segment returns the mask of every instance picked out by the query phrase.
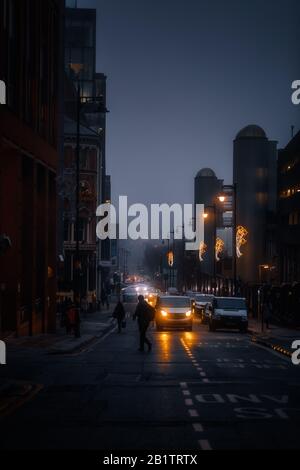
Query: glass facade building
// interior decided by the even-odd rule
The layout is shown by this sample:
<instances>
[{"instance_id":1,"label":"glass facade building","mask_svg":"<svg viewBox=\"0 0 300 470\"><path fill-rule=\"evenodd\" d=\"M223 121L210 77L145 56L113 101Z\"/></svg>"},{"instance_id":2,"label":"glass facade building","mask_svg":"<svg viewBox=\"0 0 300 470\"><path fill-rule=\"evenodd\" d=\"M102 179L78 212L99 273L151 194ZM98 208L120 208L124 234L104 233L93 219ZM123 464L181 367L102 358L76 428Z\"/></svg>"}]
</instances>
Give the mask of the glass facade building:
<instances>
[{"instance_id":1,"label":"glass facade building","mask_svg":"<svg viewBox=\"0 0 300 470\"><path fill-rule=\"evenodd\" d=\"M77 78L71 68L71 64L82 64L82 69L79 76L80 78L81 94L83 100L93 97L96 93L95 77L96 61L96 10L68 8L66 10L65 37L65 71L69 79L74 82L77 82Z\"/></svg>"}]
</instances>

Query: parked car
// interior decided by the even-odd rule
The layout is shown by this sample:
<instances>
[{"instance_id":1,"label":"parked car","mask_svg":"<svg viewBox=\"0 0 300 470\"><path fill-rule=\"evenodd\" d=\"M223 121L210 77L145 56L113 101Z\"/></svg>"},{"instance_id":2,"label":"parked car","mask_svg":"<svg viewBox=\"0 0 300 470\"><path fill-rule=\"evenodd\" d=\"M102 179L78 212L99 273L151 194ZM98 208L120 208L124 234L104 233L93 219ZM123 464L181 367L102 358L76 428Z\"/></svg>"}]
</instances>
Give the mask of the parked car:
<instances>
[{"instance_id":1,"label":"parked car","mask_svg":"<svg viewBox=\"0 0 300 470\"><path fill-rule=\"evenodd\" d=\"M209 331L215 331L219 328L235 328L239 329L242 333L246 333L248 329L248 311L246 301L247 300L243 298L231 297L215 297L212 303L212 307L210 308L209 321Z\"/></svg>"},{"instance_id":2,"label":"parked car","mask_svg":"<svg viewBox=\"0 0 300 470\"><path fill-rule=\"evenodd\" d=\"M210 311L209 308L210 306L211 308L214 297L213 295L201 294L196 294L195 297L195 312L197 316L199 316L202 323L207 323L209 320L209 315Z\"/></svg>"},{"instance_id":3,"label":"parked car","mask_svg":"<svg viewBox=\"0 0 300 470\"><path fill-rule=\"evenodd\" d=\"M182 328L189 331L192 331L193 325L193 318L192 305L191 301L188 297L184 296L169 296L167 295L158 297L156 307L156 312L155 316L156 326L157 330L160 331L165 328Z\"/></svg>"}]
</instances>

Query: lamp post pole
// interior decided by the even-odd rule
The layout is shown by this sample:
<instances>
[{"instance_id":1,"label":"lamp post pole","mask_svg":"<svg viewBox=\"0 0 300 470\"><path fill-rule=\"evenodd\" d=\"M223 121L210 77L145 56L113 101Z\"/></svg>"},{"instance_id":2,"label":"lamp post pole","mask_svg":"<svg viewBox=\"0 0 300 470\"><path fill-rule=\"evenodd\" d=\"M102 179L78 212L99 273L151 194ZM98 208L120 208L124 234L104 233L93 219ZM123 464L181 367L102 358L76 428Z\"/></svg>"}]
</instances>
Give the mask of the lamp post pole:
<instances>
[{"instance_id":1,"label":"lamp post pole","mask_svg":"<svg viewBox=\"0 0 300 470\"><path fill-rule=\"evenodd\" d=\"M76 303L79 304L80 302L80 256L79 233L79 220L80 212L79 208L80 202L80 122L81 94L80 81L78 76L77 91L77 122L76 145L76 223L75 238L76 242L75 259L75 280L74 291Z\"/></svg>"},{"instance_id":2,"label":"lamp post pole","mask_svg":"<svg viewBox=\"0 0 300 470\"><path fill-rule=\"evenodd\" d=\"M209 205L205 207L213 210L213 224L214 222L213 233L213 275L214 291L215 293L216 287L215 288L216 282L216 250L217 230L217 211L216 204L212 204L214 205Z\"/></svg>"},{"instance_id":3,"label":"lamp post pole","mask_svg":"<svg viewBox=\"0 0 300 470\"><path fill-rule=\"evenodd\" d=\"M232 251L233 249L232 258L232 265L233 287L235 297L237 292L237 243L236 239L237 233L237 184L235 183L232 185L227 185L223 186L223 189L228 189L232 191L232 210L233 214L232 223L232 232L233 230L232 239ZM224 202L226 199L226 195L224 195L219 197L220 202Z\"/></svg>"},{"instance_id":4,"label":"lamp post pole","mask_svg":"<svg viewBox=\"0 0 300 470\"><path fill-rule=\"evenodd\" d=\"M235 182L233 185L234 209L233 220L233 269L234 289L234 294L236 297L237 283L237 245L236 241L237 229L237 185Z\"/></svg>"}]
</instances>

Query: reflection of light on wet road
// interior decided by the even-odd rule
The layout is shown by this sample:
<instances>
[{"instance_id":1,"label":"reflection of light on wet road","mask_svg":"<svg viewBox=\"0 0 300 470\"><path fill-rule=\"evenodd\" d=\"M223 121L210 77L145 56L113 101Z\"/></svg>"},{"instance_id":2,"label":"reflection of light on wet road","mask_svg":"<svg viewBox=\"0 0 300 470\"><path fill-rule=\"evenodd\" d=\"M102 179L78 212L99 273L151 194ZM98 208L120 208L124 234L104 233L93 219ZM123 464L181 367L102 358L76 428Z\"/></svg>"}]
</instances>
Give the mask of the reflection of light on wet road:
<instances>
[{"instance_id":1,"label":"reflection of light on wet road","mask_svg":"<svg viewBox=\"0 0 300 470\"><path fill-rule=\"evenodd\" d=\"M170 358L170 351L171 337L169 333L162 333L159 335L159 339L161 343L160 353L162 354L162 359L167 360L171 359Z\"/></svg>"},{"instance_id":2,"label":"reflection of light on wet road","mask_svg":"<svg viewBox=\"0 0 300 470\"><path fill-rule=\"evenodd\" d=\"M184 335L184 339L187 341L189 341L193 343L193 340L195 340L195 334L191 332L185 332Z\"/></svg>"}]
</instances>

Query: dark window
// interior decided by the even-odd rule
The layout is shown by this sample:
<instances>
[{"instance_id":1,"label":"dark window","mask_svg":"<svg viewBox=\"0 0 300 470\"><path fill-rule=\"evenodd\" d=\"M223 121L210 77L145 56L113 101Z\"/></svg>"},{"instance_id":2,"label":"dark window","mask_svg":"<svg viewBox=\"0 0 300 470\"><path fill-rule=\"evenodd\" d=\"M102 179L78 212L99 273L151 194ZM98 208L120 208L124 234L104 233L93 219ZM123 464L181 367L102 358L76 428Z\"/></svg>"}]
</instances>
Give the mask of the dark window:
<instances>
[{"instance_id":1,"label":"dark window","mask_svg":"<svg viewBox=\"0 0 300 470\"><path fill-rule=\"evenodd\" d=\"M84 242L86 239L86 230L87 226L86 219L81 218L80 220L79 218L79 240L80 242Z\"/></svg>"},{"instance_id":2,"label":"dark window","mask_svg":"<svg viewBox=\"0 0 300 470\"><path fill-rule=\"evenodd\" d=\"M81 149L80 156L80 166L81 170L88 169L89 169L89 149L85 148L86 149Z\"/></svg>"},{"instance_id":3,"label":"dark window","mask_svg":"<svg viewBox=\"0 0 300 470\"><path fill-rule=\"evenodd\" d=\"M70 238L71 230L70 231L71 227L71 226L68 220L65 220L64 223L64 241L66 242L70 241L71 237Z\"/></svg>"}]
</instances>

